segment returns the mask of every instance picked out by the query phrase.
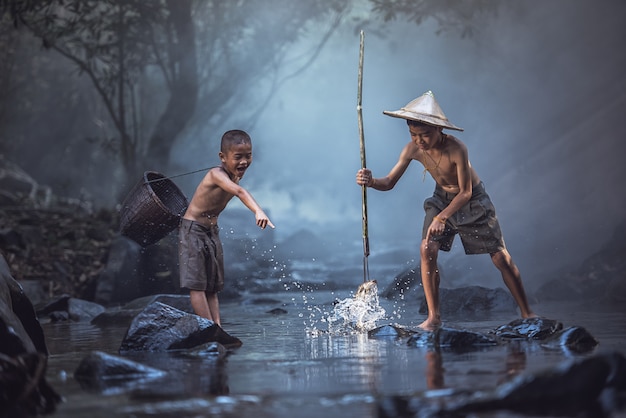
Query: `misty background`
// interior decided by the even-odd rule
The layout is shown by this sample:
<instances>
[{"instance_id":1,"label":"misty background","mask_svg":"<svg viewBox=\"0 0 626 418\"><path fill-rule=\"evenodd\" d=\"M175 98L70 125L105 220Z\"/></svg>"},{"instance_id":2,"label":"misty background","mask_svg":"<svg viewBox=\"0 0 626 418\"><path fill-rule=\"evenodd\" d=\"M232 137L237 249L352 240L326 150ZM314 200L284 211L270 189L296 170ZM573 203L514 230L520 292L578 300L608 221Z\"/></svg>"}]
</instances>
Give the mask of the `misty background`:
<instances>
[{"instance_id":1,"label":"misty background","mask_svg":"<svg viewBox=\"0 0 626 418\"><path fill-rule=\"evenodd\" d=\"M448 118L465 132L450 132L467 144L471 161L493 199L509 249L529 290L538 287L547 277L572 268L602 247L625 218L626 193L621 182L626 175L624 135L619 124L626 114L626 54L622 45L626 37L626 4L621 1L548 0L521 7L501 2L497 12L478 19L469 37L430 17L417 24L400 16L390 21L375 17L368 2L358 2L337 26L324 19L311 23L306 32L290 44L283 60L269 76L254 80L219 119L198 105L191 119L176 138L167 163L144 163L140 168L175 176L219 164L219 141L224 130L245 128L253 139L254 161L241 183L267 211L276 227L275 236L278 243L304 228L317 234L325 247L353 261L361 258L361 192L354 179L360 163L356 102L360 28L365 31L363 115L368 166L376 177L387 175L409 137L405 121L383 115L382 110L395 110L430 89ZM115 158L89 135L108 123L89 83L64 58L33 43L21 43L20 54L42 56L33 62L31 82L25 85L30 98L40 105L11 113L5 110L0 129L1 153L15 161L41 183L50 185L56 193L80 196L104 207L114 207L139 178L126 179L110 162ZM368 191L370 268L390 252L399 272L418 263L423 216L422 201L433 193L434 183L428 175L422 183L422 166L415 161L391 192ZM442 287L451 275L456 283L470 282L495 287L502 283L488 256L464 256L458 237L450 254L441 253L440 261L444 266ZM173 179L189 198L204 173L197 173ZM249 213L249 225L233 225L234 233L254 234L254 216ZM75 158L77 153L104 155L97 164ZM245 210L240 202L233 200L226 211ZM259 2L259 13L274 13ZM317 53L313 53L326 33L328 38ZM68 150L59 150L61 135ZM69 91L72 107L64 105ZM251 65L241 71L255 72ZM166 100L155 95L154 102Z\"/></svg>"}]
</instances>

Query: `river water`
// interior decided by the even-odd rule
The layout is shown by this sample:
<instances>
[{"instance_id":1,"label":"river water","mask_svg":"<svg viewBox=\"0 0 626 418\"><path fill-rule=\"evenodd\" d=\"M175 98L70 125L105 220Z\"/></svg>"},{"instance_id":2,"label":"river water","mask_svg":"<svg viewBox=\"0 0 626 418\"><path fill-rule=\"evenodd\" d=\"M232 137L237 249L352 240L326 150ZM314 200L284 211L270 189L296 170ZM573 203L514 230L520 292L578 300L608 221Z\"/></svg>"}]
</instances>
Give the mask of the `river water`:
<instances>
[{"instance_id":1,"label":"river water","mask_svg":"<svg viewBox=\"0 0 626 418\"><path fill-rule=\"evenodd\" d=\"M130 358L169 372L165 377L124 387L112 384L97 390L83 388L72 376L82 358L93 349L116 355L126 330L126 324L103 328L84 323L43 324L50 353L48 373L49 382L64 398L53 417L202 417L209 416L232 417L378 417L378 399L393 394L432 397L451 389L470 390L489 390L517 374L549 368L576 355L562 351L548 351L533 345L512 344L466 353L440 352L408 346L402 341L391 339L369 339L366 332L329 332L328 319L333 312L333 301L351 298L351 292L286 292L264 295L265 303L222 303L222 328L243 341L243 346L233 350L222 361L209 356L191 356L178 353L141 353ZM543 316L562 321L565 327L576 325L584 327L601 342L597 350L617 350L623 352L626 341L626 312L583 309L579 305L551 303L533 306ZM386 316L376 321L377 325L392 324L414 327L424 319L415 303L379 300ZM447 318L444 325L486 332L516 318L512 316L476 319ZM473 417L511 417L526 416L503 411L495 413L482 413ZM275 315L267 312L279 306L288 313ZM626 413L618 412L614 417L626 417Z\"/></svg>"}]
</instances>

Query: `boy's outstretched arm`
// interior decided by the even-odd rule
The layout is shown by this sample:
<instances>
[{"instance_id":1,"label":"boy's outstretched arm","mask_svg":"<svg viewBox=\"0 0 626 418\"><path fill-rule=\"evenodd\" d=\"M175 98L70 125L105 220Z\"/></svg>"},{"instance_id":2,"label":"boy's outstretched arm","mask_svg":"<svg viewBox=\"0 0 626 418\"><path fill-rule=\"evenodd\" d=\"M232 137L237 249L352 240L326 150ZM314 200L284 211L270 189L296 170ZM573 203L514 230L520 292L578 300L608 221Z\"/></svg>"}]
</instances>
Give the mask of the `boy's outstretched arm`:
<instances>
[{"instance_id":1,"label":"boy's outstretched arm","mask_svg":"<svg viewBox=\"0 0 626 418\"><path fill-rule=\"evenodd\" d=\"M226 173L222 170L217 170L213 173L215 185L217 185L225 191L239 198L241 202L255 214L256 223L260 228L264 229L268 226L275 229L274 225L249 192L238 184L232 181Z\"/></svg>"},{"instance_id":2,"label":"boy's outstretched arm","mask_svg":"<svg viewBox=\"0 0 626 418\"><path fill-rule=\"evenodd\" d=\"M269 218L265 213L247 190L242 187L237 185L238 190L235 194L250 210L254 212L257 226L264 229L268 226L275 228L274 224L271 222Z\"/></svg>"}]
</instances>

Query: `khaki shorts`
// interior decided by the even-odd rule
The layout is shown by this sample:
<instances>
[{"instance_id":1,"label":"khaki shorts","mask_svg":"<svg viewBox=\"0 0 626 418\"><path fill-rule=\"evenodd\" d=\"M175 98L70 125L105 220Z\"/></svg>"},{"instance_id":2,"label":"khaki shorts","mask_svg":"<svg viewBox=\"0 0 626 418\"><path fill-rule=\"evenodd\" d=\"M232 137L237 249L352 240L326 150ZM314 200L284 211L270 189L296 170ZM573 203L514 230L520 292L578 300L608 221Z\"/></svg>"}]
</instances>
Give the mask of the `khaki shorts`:
<instances>
[{"instance_id":1,"label":"khaki shorts","mask_svg":"<svg viewBox=\"0 0 626 418\"><path fill-rule=\"evenodd\" d=\"M180 286L192 290L204 291L208 293L215 293L221 291L224 286L224 273L223 250L219 235L219 229L217 225L209 228L197 222L183 218L180 223L179 230L179 254L180 276Z\"/></svg>"},{"instance_id":2,"label":"khaki shorts","mask_svg":"<svg viewBox=\"0 0 626 418\"><path fill-rule=\"evenodd\" d=\"M497 219L494 206L485 190L484 184L482 182L473 188L472 197L468 202L447 220L443 234L432 238L433 240L440 243L440 249L444 251L450 251L455 235L459 234L466 254L475 254L496 253L506 248L499 223ZM437 186L432 196L424 201L425 218L422 233L422 239L426 238L428 229L434 217L447 207L456 194L449 193Z\"/></svg>"}]
</instances>

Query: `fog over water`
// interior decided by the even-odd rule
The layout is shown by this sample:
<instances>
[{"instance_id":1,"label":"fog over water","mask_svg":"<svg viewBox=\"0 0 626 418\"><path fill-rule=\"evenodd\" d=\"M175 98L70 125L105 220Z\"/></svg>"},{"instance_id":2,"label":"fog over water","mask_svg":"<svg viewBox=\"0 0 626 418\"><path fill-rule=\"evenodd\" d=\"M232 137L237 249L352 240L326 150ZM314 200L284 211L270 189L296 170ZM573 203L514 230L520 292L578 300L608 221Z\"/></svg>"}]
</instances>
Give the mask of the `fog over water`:
<instances>
[{"instance_id":1,"label":"fog over water","mask_svg":"<svg viewBox=\"0 0 626 418\"><path fill-rule=\"evenodd\" d=\"M396 110L427 90L432 90L448 118L465 132L452 132L468 145L471 161L494 201L509 249L530 289L555 270L577 265L609 239L615 226L624 221L626 197L621 181L626 173L624 136L619 125L626 113L626 54L621 46L626 36L626 4L617 0L596 2L553 0L538 3L519 17L504 11L467 40L455 33L436 35L436 25L431 20L420 26L394 21L389 37L377 37L375 27L366 28L363 92L363 113L368 166L377 178L386 175L409 137L404 121L383 115L382 110ZM361 243L361 195L354 176L360 165L356 104L359 37L350 26L335 34L311 68L283 84L251 131L254 147L254 163L242 182L271 215L279 242L303 227L318 233L331 247L341 241ZM372 256L402 246L414 254L407 264L415 263L423 216L422 201L431 194L435 184L429 176L422 183L422 167L415 161L392 192L368 191L369 231ZM463 256L453 261L469 278L484 277L483 285L500 286L499 276L486 256ZM218 164L217 150L207 146L207 153L185 154L181 147L172 159L183 171ZM190 197L200 174L176 180ZM216 142L225 130L240 127L234 119L219 132L205 132L204 140ZM451 255L441 255L442 262L463 253L458 238ZM181 138L180 143L188 145L199 138ZM261 95L250 91L251 103Z\"/></svg>"}]
</instances>

